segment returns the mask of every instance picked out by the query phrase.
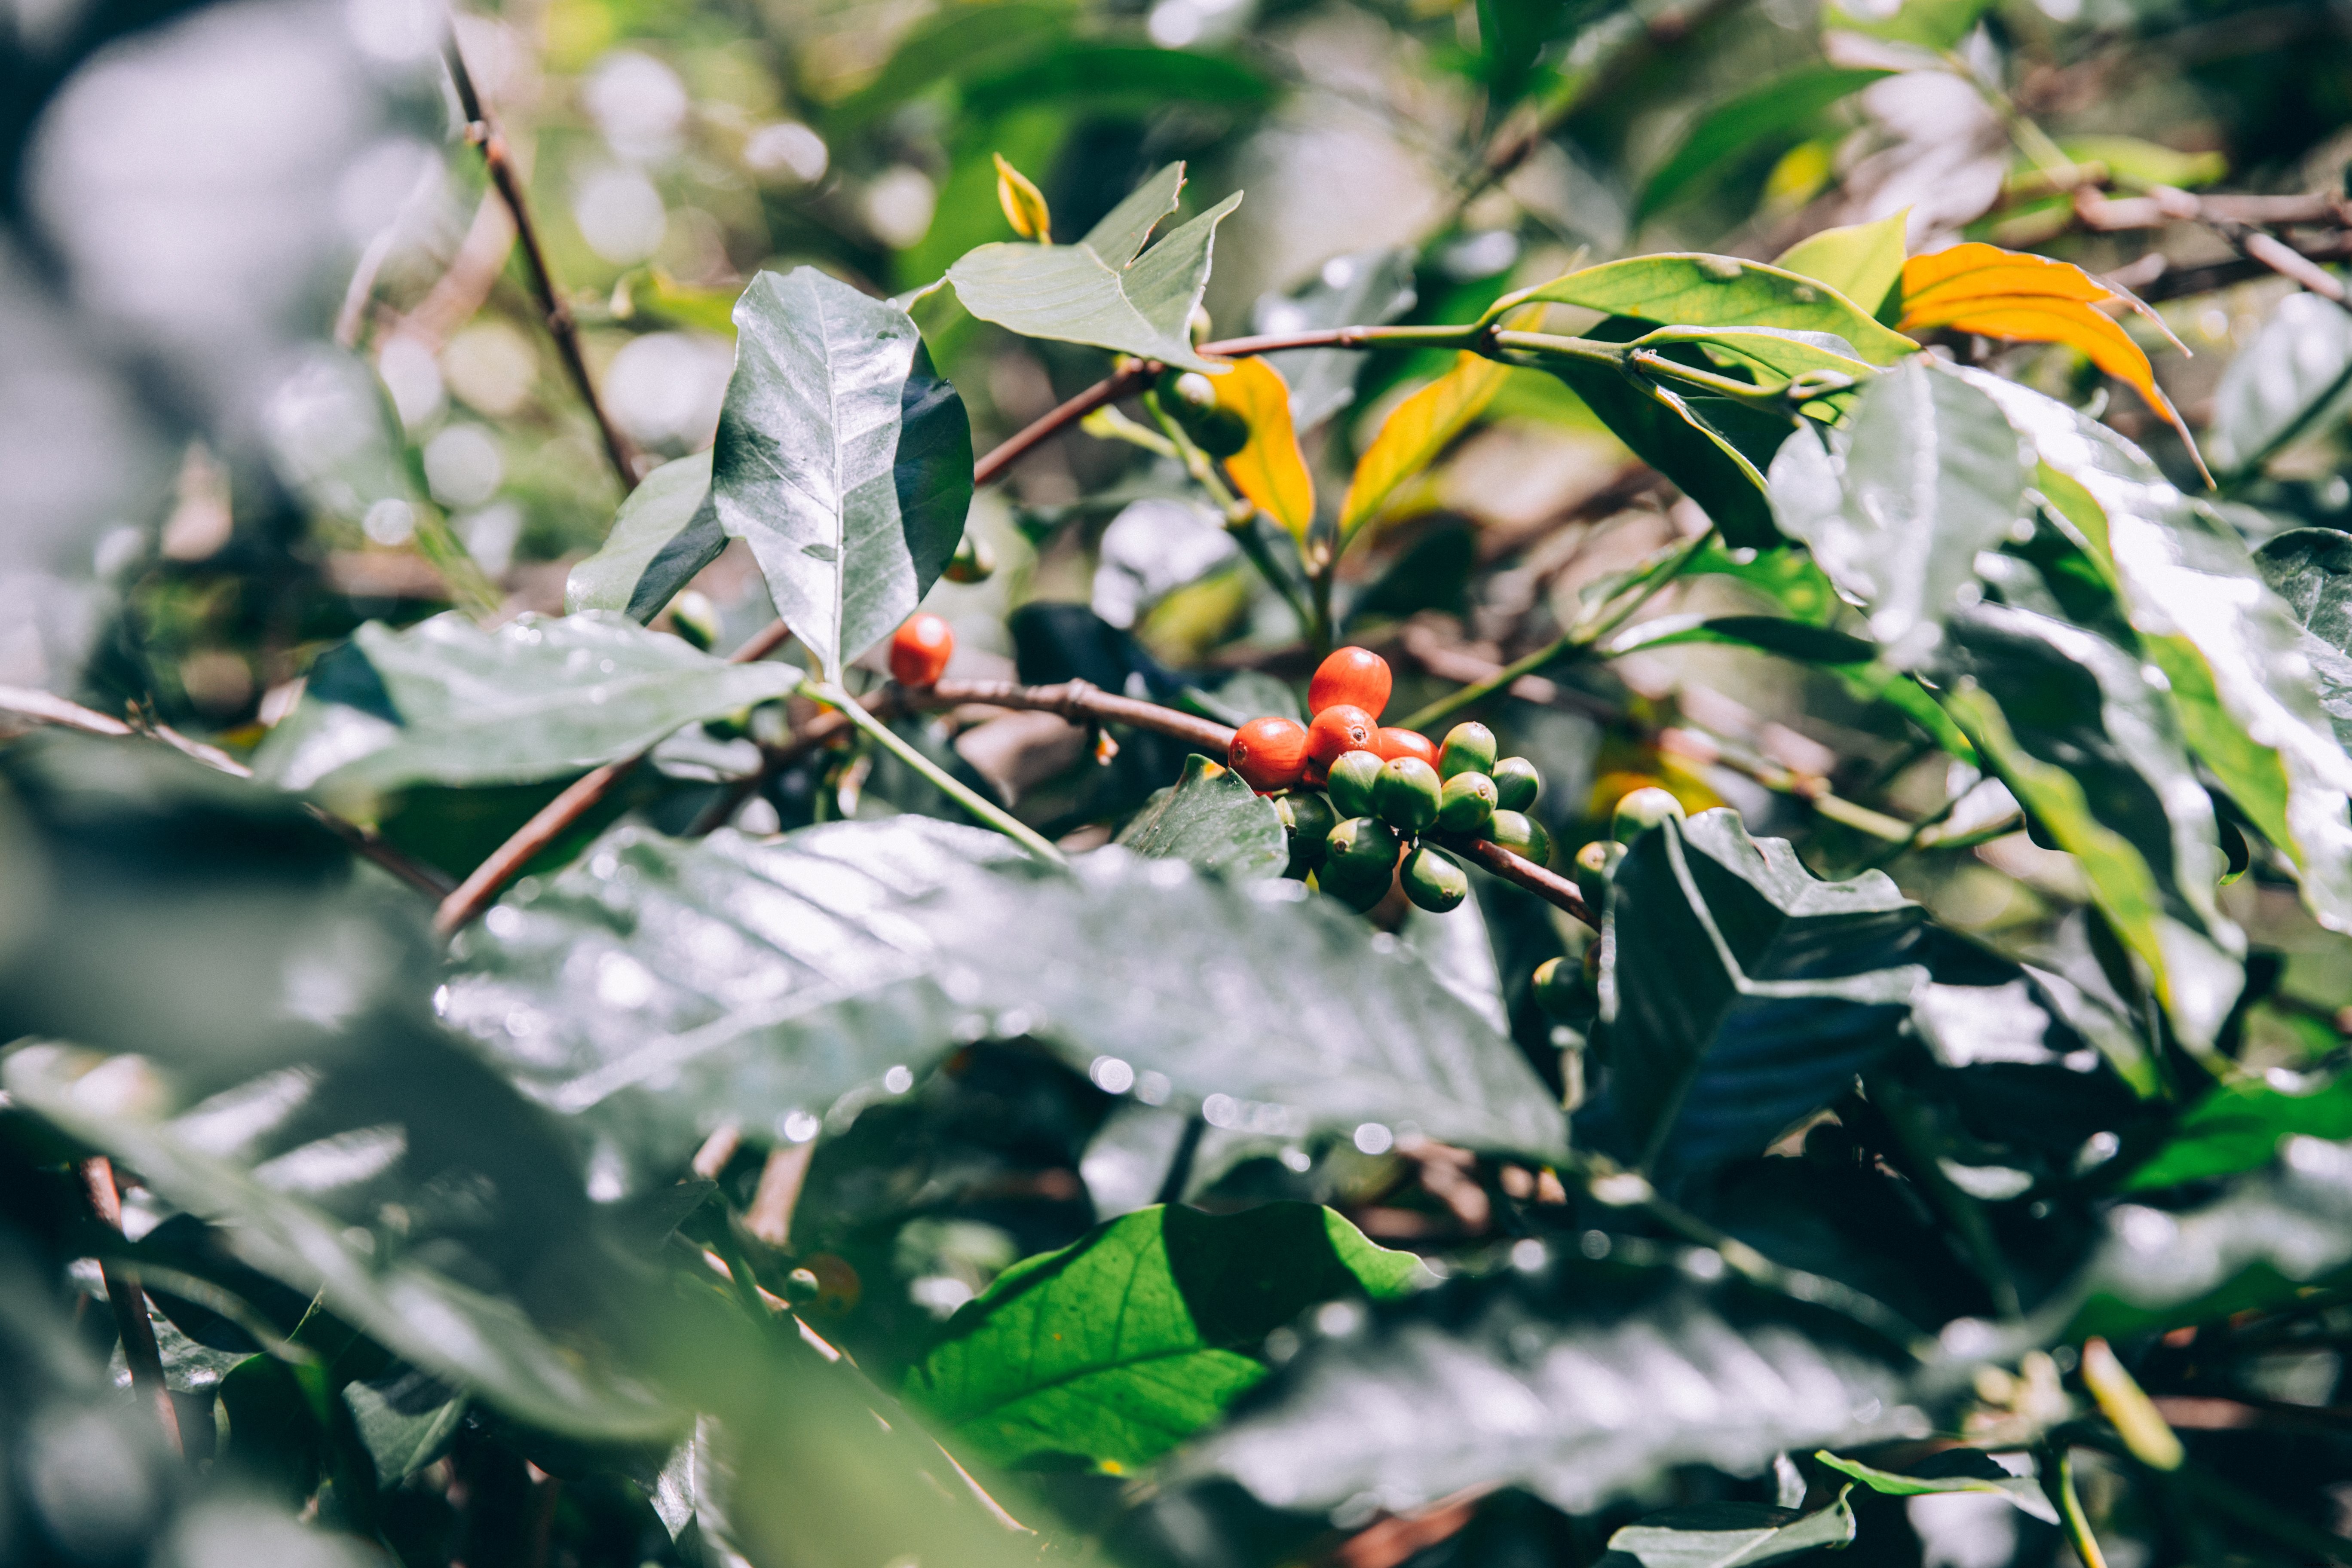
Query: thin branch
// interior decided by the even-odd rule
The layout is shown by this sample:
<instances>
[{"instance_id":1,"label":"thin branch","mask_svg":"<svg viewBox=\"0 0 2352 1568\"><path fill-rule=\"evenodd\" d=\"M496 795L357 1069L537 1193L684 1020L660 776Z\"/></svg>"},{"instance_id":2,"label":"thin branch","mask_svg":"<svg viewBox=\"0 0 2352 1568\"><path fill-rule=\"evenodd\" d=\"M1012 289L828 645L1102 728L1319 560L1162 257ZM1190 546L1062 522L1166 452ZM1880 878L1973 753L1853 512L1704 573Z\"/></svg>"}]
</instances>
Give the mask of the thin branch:
<instances>
[{"instance_id":1,"label":"thin branch","mask_svg":"<svg viewBox=\"0 0 2352 1568\"><path fill-rule=\"evenodd\" d=\"M574 320L553 279L530 214L527 197L502 136L488 117L466 63L454 26L444 34L444 55L467 124L466 136L479 147L486 169L513 223L527 263L534 295L567 371L598 427L606 450L625 493L636 488L639 477L634 447L612 419L597 394L583 354Z\"/></svg>"},{"instance_id":2,"label":"thin branch","mask_svg":"<svg viewBox=\"0 0 2352 1568\"><path fill-rule=\"evenodd\" d=\"M101 1273L134 1388L153 1405L164 1438L174 1453L184 1456L185 1449L175 1408L162 1365L159 1347L144 1293L135 1275L120 1265L101 1259ZM93 1214L108 1229L119 1233L122 1230L121 1200L110 1160L101 1154L84 1161L79 1168Z\"/></svg>"},{"instance_id":3,"label":"thin branch","mask_svg":"<svg viewBox=\"0 0 2352 1568\"><path fill-rule=\"evenodd\" d=\"M975 487L992 482L1030 450L1097 409L1143 389L1156 377L1161 368L1154 362L1136 362L1129 364L1045 414L975 462L973 479Z\"/></svg>"},{"instance_id":4,"label":"thin branch","mask_svg":"<svg viewBox=\"0 0 2352 1568\"><path fill-rule=\"evenodd\" d=\"M477 917L533 858L549 847L593 810L645 760L647 752L600 766L573 782L498 847L440 902L432 923L436 935L447 938Z\"/></svg>"},{"instance_id":5,"label":"thin branch","mask_svg":"<svg viewBox=\"0 0 2352 1568\"><path fill-rule=\"evenodd\" d=\"M1449 836L1442 839L1445 846L1474 859L1494 875L1538 896L1597 931L1599 917L1583 898L1574 883L1546 868L1538 865L1493 842L1483 839L1458 839Z\"/></svg>"}]
</instances>

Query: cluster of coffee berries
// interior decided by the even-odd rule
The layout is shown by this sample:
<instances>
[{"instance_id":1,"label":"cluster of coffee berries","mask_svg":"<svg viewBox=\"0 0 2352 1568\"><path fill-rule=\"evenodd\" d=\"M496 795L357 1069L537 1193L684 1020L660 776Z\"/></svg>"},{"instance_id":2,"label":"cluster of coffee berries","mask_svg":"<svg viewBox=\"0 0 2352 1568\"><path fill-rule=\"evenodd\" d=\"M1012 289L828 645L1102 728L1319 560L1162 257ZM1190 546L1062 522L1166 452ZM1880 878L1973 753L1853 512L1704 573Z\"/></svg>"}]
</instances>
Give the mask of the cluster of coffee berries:
<instances>
[{"instance_id":1,"label":"cluster of coffee berries","mask_svg":"<svg viewBox=\"0 0 2352 1568\"><path fill-rule=\"evenodd\" d=\"M1574 857L1574 875L1579 889L1596 919L1602 910L1613 876L1633 840L1668 818L1683 819L1685 810L1671 793L1656 786L1632 790L1618 801L1612 816L1610 837L1587 843ZM1600 944L1596 942L1588 947L1583 962L1556 957L1537 967L1532 977L1534 995L1553 1020L1578 1029L1588 1026L1597 1008L1597 970Z\"/></svg>"},{"instance_id":2,"label":"cluster of coffee berries","mask_svg":"<svg viewBox=\"0 0 2352 1568\"><path fill-rule=\"evenodd\" d=\"M910 616L893 636L887 661L893 680L909 689L927 689L936 684L944 672L954 650L954 635L949 624L942 617L925 611Z\"/></svg>"},{"instance_id":3,"label":"cluster of coffee berries","mask_svg":"<svg viewBox=\"0 0 2352 1568\"><path fill-rule=\"evenodd\" d=\"M1371 909L1395 883L1420 908L1441 913L1458 907L1470 891L1466 873L1437 847L1444 840L1487 839L1541 865L1551 855L1548 834L1526 814L1541 791L1540 774L1525 758L1498 758L1493 731L1473 721L1454 727L1440 748L1414 731L1378 725L1392 686L1386 661L1365 648L1347 647L1327 658L1309 682L1309 724L1276 717L1256 719L1238 729L1227 753L1230 766L1258 793L1272 795L1290 837L1293 872L1313 872L1318 888L1360 910Z\"/></svg>"}]
</instances>

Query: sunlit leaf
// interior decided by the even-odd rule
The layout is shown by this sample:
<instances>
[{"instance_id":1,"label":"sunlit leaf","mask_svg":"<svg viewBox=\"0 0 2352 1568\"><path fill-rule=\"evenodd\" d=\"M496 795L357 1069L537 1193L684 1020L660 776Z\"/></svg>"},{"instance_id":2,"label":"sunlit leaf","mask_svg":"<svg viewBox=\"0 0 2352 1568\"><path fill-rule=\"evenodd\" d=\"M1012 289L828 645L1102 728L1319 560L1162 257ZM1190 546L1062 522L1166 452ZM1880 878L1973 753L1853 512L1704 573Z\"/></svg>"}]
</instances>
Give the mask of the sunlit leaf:
<instances>
[{"instance_id":1,"label":"sunlit leaf","mask_svg":"<svg viewBox=\"0 0 2352 1568\"><path fill-rule=\"evenodd\" d=\"M1279 373L1263 358L1239 360L1231 372L1212 381L1218 405L1237 414L1249 424L1249 444L1225 461L1226 471L1239 491L1302 542L1315 517L1314 486L1293 425L1290 392Z\"/></svg>"},{"instance_id":2,"label":"sunlit leaf","mask_svg":"<svg viewBox=\"0 0 2352 1568\"><path fill-rule=\"evenodd\" d=\"M648 475L622 504L601 549L572 568L565 584L566 614L590 609L614 610L642 623L651 621L689 581L722 552L728 540L710 500L711 455L707 451L664 464Z\"/></svg>"},{"instance_id":3,"label":"sunlit leaf","mask_svg":"<svg viewBox=\"0 0 2352 1568\"><path fill-rule=\"evenodd\" d=\"M2322 432L2343 415L2352 385L2352 311L2306 292L2284 298L2254 337L2231 360L2216 392L2209 438L2214 461L2225 474L2248 472L2295 440Z\"/></svg>"},{"instance_id":4,"label":"sunlit leaf","mask_svg":"<svg viewBox=\"0 0 2352 1568\"><path fill-rule=\"evenodd\" d=\"M908 1396L941 1423L952 1440L996 1464L1064 1455L1130 1468L1149 1462L1215 1421L1238 1396L1267 1375L1259 1352L1267 1335L1320 1302L1403 1295L1433 1280L1416 1257L1374 1246L1334 1210L1276 1202L1222 1217L1182 1206L1150 1207L1108 1222L1069 1247L1024 1260L961 1310L908 1378Z\"/></svg>"},{"instance_id":5,"label":"sunlit leaf","mask_svg":"<svg viewBox=\"0 0 2352 1568\"><path fill-rule=\"evenodd\" d=\"M1802 240L1774 259L1774 266L1824 282L1883 319L1891 305L1898 305L1908 219L1906 210L1875 221L1824 229Z\"/></svg>"},{"instance_id":6,"label":"sunlit leaf","mask_svg":"<svg viewBox=\"0 0 2352 1568\"><path fill-rule=\"evenodd\" d=\"M2034 1476L2014 1476L1980 1450L1955 1447L1928 1457L1907 1473L1895 1473L1823 1451L1815 1454L1816 1461L1857 1481L1881 1495L1906 1497L1954 1493L1983 1493L2003 1496L2026 1513L2054 1526L2060 1518Z\"/></svg>"},{"instance_id":7,"label":"sunlit leaf","mask_svg":"<svg viewBox=\"0 0 2352 1568\"><path fill-rule=\"evenodd\" d=\"M2187 153L2156 142L2127 135L2093 134L2061 137L2060 149L2078 163L2096 163L2104 165L2112 177L2131 186L2164 185L2185 189L2211 184L2229 173L2228 158L2217 152Z\"/></svg>"},{"instance_id":8,"label":"sunlit leaf","mask_svg":"<svg viewBox=\"0 0 2352 1568\"><path fill-rule=\"evenodd\" d=\"M1203 870L1248 879L1280 877L1288 860L1286 837L1271 802L1260 796L1234 772L1195 753L1187 757L1179 782L1157 792L1119 833L1117 842L1138 854L1150 858L1182 859Z\"/></svg>"},{"instance_id":9,"label":"sunlit leaf","mask_svg":"<svg viewBox=\"0 0 2352 1568\"><path fill-rule=\"evenodd\" d=\"M2336 1142L2352 1140L2352 1080L2339 1074L2281 1075L2276 1079L2250 1078L2215 1087L2180 1116L2167 1142L2129 1174L2123 1184L2126 1191L2154 1190L2258 1169L2269 1163L2288 1138L2300 1135Z\"/></svg>"},{"instance_id":10,"label":"sunlit leaf","mask_svg":"<svg viewBox=\"0 0 2352 1568\"><path fill-rule=\"evenodd\" d=\"M971 488L971 432L961 400L934 372L919 334L905 311L803 266L788 274L759 274L736 307L739 348L714 443L712 492L719 521L728 534L748 540L782 618L831 678L903 622L935 582L961 540Z\"/></svg>"},{"instance_id":11,"label":"sunlit leaf","mask_svg":"<svg viewBox=\"0 0 2352 1568\"><path fill-rule=\"evenodd\" d=\"M1391 412L1357 463L1342 504L1339 527L1343 541L1371 519L1398 488L1427 468L1482 412L1509 373L1509 366L1465 351L1447 373L1412 395Z\"/></svg>"},{"instance_id":12,"label":"sunlit leaf","mask_svg":"<svg viewBox=\"0 0 2352 1568\"><path fill-rule=\"evenodd\" d=\"M1052 243L1050 210L1040 189L1000 153L992 154L997 174L997 198L1008 222L1023 238L1048 244Z\"/></svg>"},{"instance_id":13,"label":"sunlit leaf","mask_svg":"<svg viewBox=\"0 0 2352 1568\"><path fill-rule=\"evenodd\" d=\"M1637 221L1664 208L1760 142L1780 137L1781 145L1805 133L1805 128L1824 110L1892 72L1883 69L1814 65L1790 72L1716 104L1698 120L1677 147L1643 184L1633 215Z\"/></svg>"},{"instance_id":14,"label":"sunlit leaf","mask_svg":"<svg viewBox=\"0 0 2352 1568\"><path fill-rule=\"evenodd\" d=\"M1526 292L1505 297L1505 308L1538 300L1571 304L1666 325L1706 327L1763 326L1831 334L1843 340L1869 364L1886 365L1916 350L1916 343L1874 321L1872 314L1825 283L1769 264L1706 254L1667 254L1627 258L1575 271Z\"/></svg>"},{"instance_id":15,"label":"sunlit leaf","mask_svg":"<svg viewBox=\"0 0 2352 1568\"><path fill-rule=\"evenodd\" d=\"M1854 1540L1855 1520L1843 1490L1830 1506L1811 1514L1759 1503L1719 1502L1688 1505L1650 1514L1615 1531L1607 1542L1611 1552L1629 1555L1643 1568L1755 1568L1809 1552L1843 1549Z\"/></svg>"},{"instance_id":16,"label":"sunlit leaf","mask_svg":"<svg viewBox=\"0 0 2352 1568\"><path fill-rule=\"evenodd\" d=\"M1075 245L1054 246L1005 242L982 246L954 262L946 275L968 311L1027 336L1089 344L1194 370L1218 369L1194 354L1188 326L1209 277L1216 226L1241 203L1240 192L1171 233L1149 251L1142 249L1154 226L1175 210L1184 177L1182 163L1171 163L1133 193Z\"/></svg>"},{"instance_id":17,"label":"sunlit leaf","mask_svg":"<svg viewBox=\"0 0 2352 1568\"><path fill-rule=\"evenodd\" d=\"M1768 327L1724 328L1666 327L1635 339L1631 347L1659 348L1675 344L1696 344L1719 363L1763 374L1759 380L1788 380L1811 372L1832 372L1865 382L1873 374L1873 367L1855 357L1850 344L1831 334Z\"/></svg>"}]
</instances>

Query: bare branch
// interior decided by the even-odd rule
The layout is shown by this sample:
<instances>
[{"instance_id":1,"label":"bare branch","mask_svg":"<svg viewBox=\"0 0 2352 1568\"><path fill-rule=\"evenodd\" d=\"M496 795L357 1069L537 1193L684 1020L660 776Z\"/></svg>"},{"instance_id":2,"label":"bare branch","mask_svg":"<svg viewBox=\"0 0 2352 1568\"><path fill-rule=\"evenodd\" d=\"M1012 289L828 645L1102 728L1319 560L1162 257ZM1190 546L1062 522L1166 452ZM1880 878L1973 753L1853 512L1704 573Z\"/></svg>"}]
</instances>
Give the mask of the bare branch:
<instances>
[{"instance_id":1,"label":"bare branch","mask_svg":"<svg viewBox=\"0 0 2352 1568\"><path fill-rule=\"evenodd\" d=\"M134 1388L153 1405L165 1440L174 1453L185 1455L176 1411L160 1360L160 1351L142 1288L134 1274L116 1263L101 1259L101 1274ZM79 1168L94 1215L109 1229L120 1233L123 1227L120 1194L109 1158L100 1154L84 1161Z\"/></svg>"}]
</instances>

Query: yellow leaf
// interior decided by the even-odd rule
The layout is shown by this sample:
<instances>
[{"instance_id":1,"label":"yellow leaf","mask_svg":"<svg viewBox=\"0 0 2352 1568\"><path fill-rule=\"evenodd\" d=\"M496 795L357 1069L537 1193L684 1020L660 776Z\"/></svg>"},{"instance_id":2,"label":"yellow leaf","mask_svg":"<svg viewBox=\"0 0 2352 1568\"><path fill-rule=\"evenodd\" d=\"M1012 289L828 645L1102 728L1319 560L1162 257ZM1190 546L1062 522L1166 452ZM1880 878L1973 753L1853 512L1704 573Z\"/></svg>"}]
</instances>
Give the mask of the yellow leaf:
<instances>
[{"instance_id":1,"label":"yellow leaf","mask_svg":"<svg viewBox=\"0 0 2352 1568\"><path fill-rule=\"evenodd\" d=\"M1013 167L1000 153L992 154L997 173L997 193L1000 205L1013 228L1024 237L1050 245L1050 214L1046 201L1037 185Z\"/></svg>"},{"instance_id":2,"label":"yellow leaf","mask_svg":"<svg viewBox=\"0 0 2352 1568\"><path fill-rule=\"evenodd\" d=\"M1425 468L1484 410L1509 375L1511 367L1465 351L1449 372L1409 397L1391 413L1356 466L1341 510L1339 528L1343 542L1376 512L1398 487Z\"/></svg>"},{"instance_id":3,"label":"yellow leaf","mask_svg":"<svg viewBox=\"0 0 2352 1568\"><path fill-rule=\"evenodd\" d=\"M1314 518L1314 486L1293 426L1288 389L1281 374L1261 358L1240 360L1229 374L1211 379L1218 405L1239 415L1249 426L1249 444L1225 461L1226 471L1239 491L1303 542Z\"/></svg>"},{"instance_id":4,"label":"yellow leaf","mask_svg":"<svg viewBox=\"0 0 2352 1568\"><path fill-rule=\"evenodd\" d=\"M1942 327L2002 341L2057 342L2078 350L2105 373L2130 384L2180 435L2202 472L2204 464L2186 424L2156 381L2149 358L2114 319L2094 306L2116 299L2155 319L2138 301L2106 286L2073 265L1972 241L1908 260L1902 270L1903 313L1897 329L1909 334Z\"/></svg>"}]
</instances>

